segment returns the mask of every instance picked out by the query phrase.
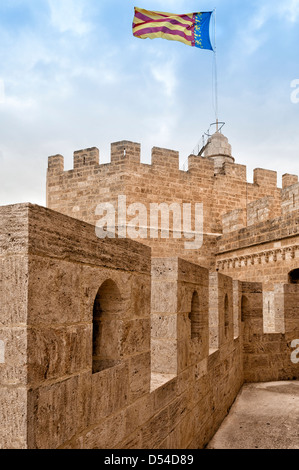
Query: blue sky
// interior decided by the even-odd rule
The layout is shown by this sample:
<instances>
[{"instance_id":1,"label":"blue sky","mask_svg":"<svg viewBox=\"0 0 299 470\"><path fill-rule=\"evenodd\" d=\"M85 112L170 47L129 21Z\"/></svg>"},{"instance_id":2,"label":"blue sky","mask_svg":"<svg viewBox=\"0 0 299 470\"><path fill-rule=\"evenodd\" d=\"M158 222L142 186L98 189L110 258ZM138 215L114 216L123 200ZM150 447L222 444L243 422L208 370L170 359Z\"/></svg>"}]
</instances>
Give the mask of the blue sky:
<instances>
[{"instance_id":1,"label":"blue sky","mask_svg":"<svg viewBox=\"0 0 299 470\"><path fill-rule=\"evenodd\" d=\"M219 93L219 119L226 122L223 132L229 139L237 163L246 164L248 169L248 180L252 182L252 169L258 167L277 170L279 186L283 172L299 174L299 134L298 129L299 105L291 102L291 82L299 77L299 0L276 1L204 0L133 0L0 0L0 205L27 201L45 206L45 195L47 156L59 153L65 156L65 169L72 169L72 151L93 146L99 147L102 163L110 160L110 142L126 139L142 143L142 161L150 163L150 152L153 145L179 150L182 165L215 118L213 102L212 71L213 53L190 47L178 42L162 40L140 40L132 36L132 23L134 6L154 10L181 13L216 10Z\"/></svg>"}]
</instances>

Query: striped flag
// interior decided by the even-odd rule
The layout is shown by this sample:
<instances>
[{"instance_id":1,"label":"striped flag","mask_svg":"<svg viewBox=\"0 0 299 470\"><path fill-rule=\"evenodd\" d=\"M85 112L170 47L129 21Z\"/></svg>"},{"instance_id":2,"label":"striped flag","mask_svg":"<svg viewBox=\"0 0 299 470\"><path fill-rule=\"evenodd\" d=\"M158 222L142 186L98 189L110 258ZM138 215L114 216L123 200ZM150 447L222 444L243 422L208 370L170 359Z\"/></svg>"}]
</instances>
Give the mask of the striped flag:
<instances>
[{"instance_id":1,"label":"striped flag","mask_svg":"<svg viewBox=\"0 0 299 470\"><path fill-rule=\"evenodd\" d=\"M210 38L210 21L212 12L203 12L184 14L180 15L169 13L150 11L135 7L135 13L133 23L133 36L143 39L148 38L152 39L157 38L179 41L187 45L204 49L213 50Z\"/></svg>"}]
</instances>

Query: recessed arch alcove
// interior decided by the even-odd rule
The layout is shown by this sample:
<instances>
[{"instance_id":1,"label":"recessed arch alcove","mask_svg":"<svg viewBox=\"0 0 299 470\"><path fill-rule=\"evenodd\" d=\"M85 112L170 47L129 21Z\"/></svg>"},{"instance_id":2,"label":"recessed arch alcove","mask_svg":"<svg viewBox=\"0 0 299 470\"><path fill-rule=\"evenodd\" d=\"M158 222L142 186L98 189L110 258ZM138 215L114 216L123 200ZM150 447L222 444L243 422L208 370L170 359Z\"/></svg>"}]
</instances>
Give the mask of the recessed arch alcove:
<instances>
[{"instance_id":1,"label":"recessed arch alcove","mask_svg":"<svg viewBox=\"0 0 299 470\"><path fill-rule=\"evenodd\" d=\"M191 306L191 310L189 314L189 318L191 323L191 339L199 339L201 334L200 312L200 308L199 297L197 291L194 291L192 297Z\"/></svg>"},{"instance_id":2,"label":"recessed arch alcove","mask_svg":"<svg viewBox=\"0 0 299 470\"><path fill-rule=\"evenodd\" d=\"M291 284L299 284L299 268L298 268L289 272L288 277L288 282Z\"/></svg>"},{"instance_id":3,"label":"recessed arch alcove","mask_svg":"<svg viewBox=\"0 0 299 470\"><path fill-rule=\"evenodd\" d=\"M95 298L93 309L93 323L92 354L92 372L96 373L108 368L112 367L120 362L119 349L119 339L120 317L123 302L120 291L116 283L112 280L108 278L100 287Z\"/></svg>"},{"instance_id":4,"label":"recessed arch alcove","mask_svg":"<svg viewBox=\"0 0 299 470\"><path fill-rule=\"evenodd\" d=\"M228 296L226 293L224 301L224 324L225 338L229 337L228 336L229 328L229 303Z\"/></svg>"},{"instance_id":5,"label":"recessed arch alcove","mask_svg":"<svg viewBox=\"0 0 299 470\"><path fill-rule=\"evenodd\" d=\"M241 320L243 323L248 315L248 311L249 305L248 298L246 296L242 295L241 302Z\"/></svg>"}]
</instances>

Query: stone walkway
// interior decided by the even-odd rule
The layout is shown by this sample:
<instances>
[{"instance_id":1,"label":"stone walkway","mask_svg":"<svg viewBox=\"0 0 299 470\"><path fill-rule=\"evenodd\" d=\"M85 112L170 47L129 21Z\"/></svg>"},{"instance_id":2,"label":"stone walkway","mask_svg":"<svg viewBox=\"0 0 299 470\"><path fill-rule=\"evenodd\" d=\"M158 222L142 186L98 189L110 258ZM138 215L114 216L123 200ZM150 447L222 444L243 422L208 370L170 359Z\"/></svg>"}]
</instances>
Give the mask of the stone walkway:
<instances>
[{"instance_id":1,"label":"stone walkway","mask_svg":"<svg viewBox=\"0 0 299 470\"><path fill-rule=\"evenodd\" d=\"M218 431L207 447L209 449L299 449L299 381L286 381L282 382L276 382L252 384L245 384L242 389L228 415L223 422Z\"/></svg>"}]
</instances>

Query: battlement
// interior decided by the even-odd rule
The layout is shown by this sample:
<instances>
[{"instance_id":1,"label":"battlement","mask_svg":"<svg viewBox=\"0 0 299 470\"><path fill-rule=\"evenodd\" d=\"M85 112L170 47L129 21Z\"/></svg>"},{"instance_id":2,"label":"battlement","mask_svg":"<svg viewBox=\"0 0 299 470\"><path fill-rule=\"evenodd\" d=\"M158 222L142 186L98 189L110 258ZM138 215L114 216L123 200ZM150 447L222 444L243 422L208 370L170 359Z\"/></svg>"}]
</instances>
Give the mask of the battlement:
<instances>
[{"instance_id":1,"label":"battlement","mask_svg":"<svg viewBox=\"0 0 299 470\"><path fill-rule=\"evenodd\" d=\"M153 147L151 154L151 165L146 165L154 170L156 167L160 169L173 170L183 173L200 175L204 178L210 179L213 176L221 176L246 182L247 180L246 166L235 163L234 158L227 155L219 155L219 160L214 156L203 156L189 155L188 160L188 168L183 170L179 169L179 152L174 150L158 147ZM73 170L78 171L83 169L88 172L93 173L94 168L100 171L103 166L112 165L113 171L117 171L117 165L123 168L123 165L138 164L142 167L141 160L141 144L134 142L124 140L117 142L111 143L110 164L101 165L99 148L95 147L74 151L73 162ZM277 172L265 169L258 168L254 170L254 185L272 189L277 188ZM48 157L48 170L51 174L64 172L64 157L60 154ZM287 174L283 176L283 189L298 182L298 176Z\"/></svg>"},{"instance_id":2,"label":"battlement","mask_svg":"<svg viewBox=\"0 0 299 470\"><path fill-rule=\"evenodd\" d=\"M299 217L299 212L298 210L270 220L265 220L255 224L251 224L250 226L241 228L241 230L227 232L217 239L218 247L218 254L242 249L246 247L263 244L270 242L280 241L288 238L292 236L299 236L299 229L298 225ZM276 248L281 250L281 244Z\"/></svg>"},{"instance_id":3,"label":"battlement","mask_svg":"<svg viewBox=\"0 0 299 470\"><path fill-rule=\"evenodd\" d=\"M282 189L284 189L293 185L297 183L298 183L298 176L296 175L288 174L284 174L282 177Z\"/></svg>"},{"instance_id":4,"label":"battlement","mask_svg":"<svg viewBox=\"0 0 299 470\"><path fill-rule=\"evenodd\" d=\"M141 144L123 140L125 141L116 142L111 144L111 164L130 163L140 163L141 149Z\"/></svg>"},{"instance_id":5,"label":"battlement","mask_svg":"<svg viewBox=\"0 0 299 470\"><path fill-rule=\"evenodd\" d=\"M188 156L188 173L192 175L205 175L207 180L213 178L214 178L214 163L212 160L206 159L206 158L193 155Z\"/></svg>"},{"instance_id":6,"label":"battlement","mask_svg":"<svg viewBox=\"0 0 299 470\"><path fill-rule=\"evenodd\" d=\"M282 189L277 187L277 172L255 168L253 184L246 181L246 167L235 163L227 138L218 132L209 139L203 156L189 155L187 171L180 170L178 151L153 147L151 165L141 164L141 144L124 140L111 144L111 162L102 166L98 147L74 151L72 170L64 171L64 158L60 154L49 157L47 179L47 208L26 203L0 208L0 414L2 418L0 430L0 448L63 449L204 449L223 421L244 383L295 379L299 377L298 365L292 359L290 344L299 336L299 184L297 175L283 174ZM114 231L99 230L99 218L105 211L110 216L104 219L108 228L114 225ZM151 217L152 206L158 215Z\"/></svg>"},{"instance_id":7,"label":"battlement","mask_svg":"<svg viewBox=\"0 0 299 470\"><path fill-rule=\"evenodd\" d=\"M216 151L212 145L209 150L210 154L205 155L204 157L192 155L188 156L188 167L187 171L179 169L179 152L174 150L158 147L153 147L151 154L151 165L146 165L153 169L157 168L167 170L172 170L182 173L202 175L201 176L208 179L214 176L223 176L234 180L247 181L246 166L235 163L235 159L229 155L230 144L226 144L222 150L223 154L217 156L213 155ZM122 165L139 164L142 169L141 158L141 144L139 143L124 140L117 142L111 143L110 164L101 165L99 148L95 147L74 151L73 162L73 170L78 171L83 169L88 172L93 173L94 169L100 170L104 166L110 165L117 172L117 165L124 167ZM265 169L258 168L254 170L254 185L273 189L277 188L277 172ZM64 157L60 154L48 157L48 170L51 174L64 172ZM283 189L298 182L298 176L287 174L283 176ZM173 176L172 172L169 179Z\"/></svg>"},{"instance_id":8,"label":"battlement","mask_svg":"<svg viewBox=\"0 0 299 470\"><path fill-rule=\"evenodd\" d=\"M148 209L151 203L164 204L203 203L205 242L201 250L201 262L204 267L212 267L213 259L215 234L233 232L275 218L299 208L299 189L298 176L286 174L283 178L283 189L277 188L277 172L260 168L255 169L253 183L247 183L246 165L237 164L231 154L231 147L228 143L227 138L217 133L211 140L203 156L189 155L187 172L179 168L179 151L157 147L152 147L151 164L141 164L141 147L139 143L123 140L111 144L111 163L101 164L98 147L74 151L74 165L72 170L64 171L64 159L60 154L49 157L47 181L47 206L62 213L95 225L97 224L96 208L101 202L116 204L119 195L126 196L126 206L136 203L141 204ZM152 246L154 256L169 256L183 253L191 261L198 261L198 254L194 251L187 254L183 247L183 239L172 239L161 244L159 240L139 240Z\"/></svg>"},{"instance_id":9,"label":"battlement","mask_svg":"<svg viewBox=\"0 0 299 470\"><path fill-rule=\"evenodd\" d=\"M48 159L48 171L51 172L55 172L60 173L64 171L64 158L62 155L58 154L57 155L51 156Z\"/></svg>"},{"instance_id":10,"label":"battlement","mask_svg":"<svg viewBox=\"0 0 299 470\"><path fill-rule=\"evenodd\" d=\"M247 180L247 170L245 165L236 164L236 163L225 162L223 166L223 174L227 176L228 178L242 180L240 181L246 182Z\"/></svg>"},{"instance_id":11,"label":"battlement","mask_svg":"<svg viewBox=\"0 0 299 470\"><path fill-rule=\"evenodd\" d=\"M260 186L277 187L277 172L275 171L258 168L254 169L253 176L253 180L254 184L256 184Z\"/></svg>"},{"instance_id":12,"label":"battlement","mask_svg":"<svg viewBox=\"0 0 299 470\"><path fill-rule=\"evenodd\" d=\"M82 168L83 167L89 165L99 165L99 152L98 148L94 147L89 149L79 150L74 152L74 169Z\"/></svg>"},{"instance_id":13,"label":"battlement","mask_svg":"<svg viewBox=\"0 0 299 470\"><path fill-rule=\"evenodd\" d=\"M179 152L172 150L165 149L157 147L152 148L152 165L154 166L158 166L166 168L168 171L171 170L179 170Z\"/></svg>"},{"instance_id":14,"label":"battlement","mask_svg":"<svg viewBox=\"0 0 299 470\"><path fill-rule=\"evenodd\" d=\"M291 184L291 185L287 187L283 187L282 192L282 213L285 214L295 211L299 209L299 184L297 181L295 184ZM294 177L290 179L288 177L288 182L292 182L296 179ZM297 179L298 181L298 176Z\"/></svg>"},{"instance_id":15,"label":"battlement","mask_svg":"<svg viewBox=\"0 0 299 470\"><path fill-rule=\"evenodd\" d=\"M299 285L278 285L267 291L262 284L237 281L221 273L213 272L178 257L151 259L151 249L131 240L98 239L92 226L48 209L27 203L0 208L1 291L0 338L2 353L0 367L0 405L4 417L0 433L0 448L40 449L73 448L89 449L204 448L221 424L244 382L288 380L298 377L298 366L290 360L290 340L298 337L298 311Z\"/></svg>"},{"instance_id":16,"label":"battlement","mask_svg":"<svg viewBox=\"0 0 299 470\"><path fill-rule=\"evenodd\" d=\"M111 144L110 163L112 166L117 165L140 164L141 160L141 144L124 140L117 142ZM93 171L93 167L97 167L97 169L101 169L99 154L99 150L96 146L92 148L74 151L73 162L73 170L77 171L83 169ZM179 152L165 148L153 147L151 155L151 167L160 167L170 169L179 170ZM48 171L52 173L54 172L59 173L64 172L64 157L61 155L56 155L48 157Z\"/></svg>"}]
</instances>

